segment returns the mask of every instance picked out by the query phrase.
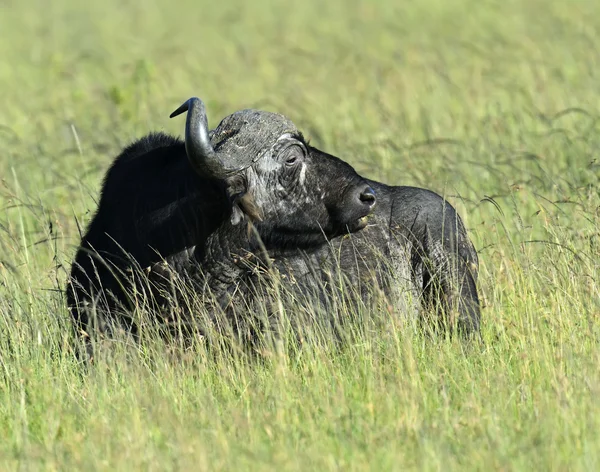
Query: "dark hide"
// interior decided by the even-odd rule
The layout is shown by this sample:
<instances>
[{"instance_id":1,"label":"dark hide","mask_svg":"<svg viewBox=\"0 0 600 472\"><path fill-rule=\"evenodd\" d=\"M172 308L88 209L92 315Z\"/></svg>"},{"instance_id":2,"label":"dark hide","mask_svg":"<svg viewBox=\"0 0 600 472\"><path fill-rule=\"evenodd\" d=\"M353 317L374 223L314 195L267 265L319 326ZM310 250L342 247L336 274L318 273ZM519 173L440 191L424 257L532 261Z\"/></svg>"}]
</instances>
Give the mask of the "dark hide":
<instances>
[{"instance_id":1,"label":"dark hide","mask_svg":"<svg viewBox=\"0 0 600 472\"><path fill-rule=\"evenodd\" d=\"M160 134L153 134L128 147L116 160L106 175L97 212L83 238L75 259L67 289L67 302L79 332L110 332L114 322L135 333L137 327L130 315L138 303L136 292L146 293L152 302L156 298L146 285L144 269L155 265L165 259L180 273L192 274L187 280L200 290L210 289L225 304L229 293L248 271L244 259L238 257L256 249L260 240L279 250L293 248L310 250L321 245L326 238L361 229L374 204L373 192L352 167L339 159L307 146L300 135L285 117L264 112L242 111L225 119L212 135L215 148L245 149L243 144L250 142L247 150L259 156L251 166L222 180L201 177L190 167L183 141ZM255 132L256 120L271 128L271 133L263 133L262 155ZM238 141L250 132L252 139L235 143L227 140ZM257 234L248 230L253 221Z\"/></svg>"},{"instance_id":2,"label":"dark hide","mask_svg":"<svg viewBox=\"0 0 600 472\"><path fill-rule=\"evenodd\" d=\"M237 317L251 301L262 276L270 265L286 278L297 281L293 289L300 294L315 293L323 299L328 294L323 289L337 269L363 295L378 287L391 299L397 311L471 333L479 331L480 313L476 286L478 258L461 221L452 206L435 193L413 187L393 187L361 178L346 162L309 146L289 120L281 115L246 109L226 117L210 135L211 145L223 166L232 165L223 178L204 177L199 171L203 165L192 165L184 141L161 134L151 134L125 149L106 174L98 209L78 249L67 288L67 301L79 334L108 333L118 326L135 333L139 329L132 314L144 298L157 318L166 320L173 316L170 282L175 279L191 289L210 311L236 307ZM180 315L193 323L195 310Z\"/></svg>"},{"instance_id":3,"label":"dark hide","mask_svg":"<svg viewBox=\"0 0 600 472\"><path fill-rule=\"evenodd\" d=\"M348 282L346 288L354 289L363 300L378 289L392 299L395 311L402 316L417 317L421 321L427 321L430 327L457 329L464 334L478 333L480 325L480 305L477 291L478 257L459 216L451 205L440 196L425 189L399 186L395 187L372 181L367 181L377 195L377 204L368 220L368 227L358 232L334 238L313 251L270 251L279 272L293 277L299 292L323 292L322 286L335 284L335 278L341 274Z\"/></svg>"}]
</instances>

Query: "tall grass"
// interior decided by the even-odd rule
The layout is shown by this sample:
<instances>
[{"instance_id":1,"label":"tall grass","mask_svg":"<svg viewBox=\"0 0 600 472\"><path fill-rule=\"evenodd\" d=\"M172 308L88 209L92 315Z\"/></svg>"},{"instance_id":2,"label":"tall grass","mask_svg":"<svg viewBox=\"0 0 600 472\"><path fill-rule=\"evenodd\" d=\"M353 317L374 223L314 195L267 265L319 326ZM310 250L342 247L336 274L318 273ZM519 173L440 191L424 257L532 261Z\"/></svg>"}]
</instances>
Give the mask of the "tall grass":
<instances>
[{"instance_id":1,"label":"tall grass","mask_svg":"<svg viewBox=\"0 0 600 472\"><path fill-rule=\"evenodd\" d=\"M600 468L600 268L600 148L599 5L593 0L558 1L552 0L377 2L341 1L125 2L25 1L0 1L0 150L0 469L73 469L299 469L412 469L595 470ZM119 341L92 366L82 367L71 354L69 319L60 293L81 231L93 215L103 174L121 147L153 129L182 134L181 121L167 119L170 112L192 94L206 99L211 127L224 115L248 106L286 113L318 147L346 159L363 175L393 184L424 186L446 196L458 209L481 256L480 286L484 307L481 346L469 347L455 340L431 338L382 311L361 311L363 323L340 343L324 333L294 350L271 348L258 359L197 342L183 349L153 338L138 347Z\"/></svg>"}]
</instances>

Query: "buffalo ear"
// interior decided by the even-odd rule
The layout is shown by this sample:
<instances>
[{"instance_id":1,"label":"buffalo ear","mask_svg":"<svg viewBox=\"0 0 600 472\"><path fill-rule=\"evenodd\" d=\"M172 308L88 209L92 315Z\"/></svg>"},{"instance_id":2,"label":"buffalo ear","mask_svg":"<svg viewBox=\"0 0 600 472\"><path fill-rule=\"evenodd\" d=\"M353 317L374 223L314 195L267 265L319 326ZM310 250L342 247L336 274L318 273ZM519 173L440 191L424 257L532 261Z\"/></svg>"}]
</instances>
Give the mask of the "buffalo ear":
<instances>
[{"instance_id":1,"label":"buffalo ear","mask_svg":"<svg viewBox=\"0 0 600 472\"><path fill-rule=\"evenodd\" d=\"M227 193L231 203L232 207L231 221L232 225L238 225L244 218L243 212L239 205L240 200L246 195L248 188L246 177L237 174L226 179L227 187Z\"/></svg>"},{"instance_id":2,"label":"buffalo ear","mask_svg":"<svg viewBox=\"0 0 600 472\"><path fill-rule=\"evenodd\" d=\"M227 187L227 193L229 197L231 202L233 202L238 199L248 191L248 184L247 180L245 176L241 174L235 174L225 180Z\"/></svg>"},{"instance_id":3,"label":"buffalo ear","mask_svg":"<svg viewBox=\"0 0 600 472\"><path fill-rule=\"evenodd\" d=\"M231 220L231 224L235 226L239 224L244 220L244 216L243 212L240 207L236 204L234 204L232 208Z\"/></svg>"},{"instance_id":4,"label":"buffalo ear","mask_svg":"<svg viewBox=\"0 0 600 472\"><path fill-rule=\"evenodd\" d=\"M254 199L250 193L246 193L241 196L236 196L232 202L232 209L231 222L234 226L246 219L249 224L258 221L262 221L262 213L254 201Z\"/></svg>"},{"instance_id":5,"label":"buffalo ear","mask_svg":"<svg viewBox=\"0 0 600 472\"><path fill-rule=\"evenodd\" d=\"M246 216L249 220L249 222L253 222L257 220L262 220L262 213L255 203L251 192L249 192L247 180L244 175L235 175L227 179L227 190L232 206L231 224L235 225L239 224Z\"/></svg>"}]
</instances>

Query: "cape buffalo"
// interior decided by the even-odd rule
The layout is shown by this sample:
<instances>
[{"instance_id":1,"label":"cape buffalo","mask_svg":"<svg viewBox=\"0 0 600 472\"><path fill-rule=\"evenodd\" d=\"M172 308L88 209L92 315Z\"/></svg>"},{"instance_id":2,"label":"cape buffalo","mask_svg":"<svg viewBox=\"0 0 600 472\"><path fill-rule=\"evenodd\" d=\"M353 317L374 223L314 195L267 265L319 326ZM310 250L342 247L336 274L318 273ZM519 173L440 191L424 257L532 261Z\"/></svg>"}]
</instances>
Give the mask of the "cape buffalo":
<instances>
[{"instance_id":1,"label":"cape buffalo","mask_svg":"<svg viewBox=\"0 0 600 472\"><path fill-rule=\"evenodd\" d=\"M149 280L163 278L166 272L180 275L197 292L213 294L222 308L236 298L251 296L248 291L236 291L240 285L251 286L257 272L248 269L248 259L269 257L274 267L286 276L296 279L299 292L311 289L327 272L333 264L352 281L374 270L378 279L390 274L392 282L372 279L392 295L394 289L413 292L417 310L454 319L462 332L478 331L480 315L476 285L478 257L454 208L441 197L427 190L409 187L392 187L362 178L349 164L309 145L292 122L283 115L255 110L242 110L224 118L214 131L209 132L203 101L191 97L171 117L187 112L185 141L163 134L150 134L126 148L114 162L105 177L98 209L79 246L67 287L67 302L79 332L109 332L115 324L135 332L137 327L131 315L135 304L132 293L138 291L137 278L148 267Z\"/></svg>"}]
</instances>

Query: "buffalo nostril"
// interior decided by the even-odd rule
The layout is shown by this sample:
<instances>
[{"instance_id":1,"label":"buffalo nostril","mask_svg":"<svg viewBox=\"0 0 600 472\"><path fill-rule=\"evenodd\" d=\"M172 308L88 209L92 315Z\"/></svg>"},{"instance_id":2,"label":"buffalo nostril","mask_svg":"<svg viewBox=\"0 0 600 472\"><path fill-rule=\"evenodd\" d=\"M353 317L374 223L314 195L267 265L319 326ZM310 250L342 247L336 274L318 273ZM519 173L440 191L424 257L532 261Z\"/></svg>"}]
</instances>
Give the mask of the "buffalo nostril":
<instances>
[{"instance_id":1,"label":"buffalo nostril","mask_svg":"<svg viewBox=\"0 0 600 472\"><path fill-rule=\"evenodd\" d=\"M375 193L373 189L371 187L367 187L361 192L359 197L360 201L365 203L371 206L375 203L376 199Z\"/></svg>"}]
</instances>

